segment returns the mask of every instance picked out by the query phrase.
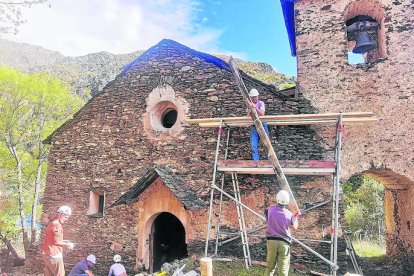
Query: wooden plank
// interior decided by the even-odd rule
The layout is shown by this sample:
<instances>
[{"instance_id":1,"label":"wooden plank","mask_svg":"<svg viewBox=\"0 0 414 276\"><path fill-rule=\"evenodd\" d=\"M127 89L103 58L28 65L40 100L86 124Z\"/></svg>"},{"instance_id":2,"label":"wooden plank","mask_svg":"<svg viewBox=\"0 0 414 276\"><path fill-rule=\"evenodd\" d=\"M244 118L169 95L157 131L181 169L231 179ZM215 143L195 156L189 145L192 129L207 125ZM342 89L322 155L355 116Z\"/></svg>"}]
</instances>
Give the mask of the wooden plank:
<instances>
[{"instance_id":1,"label":"wooden plank","mask_svg":"<svg viewBox=\"0 0 414 276\"><path fill-rule=\"evenodd\" d=\"M253 121L260 138L260 141L264 144L268 154L269 158L272 163L273 170L280 188L287 191L290 195L289 208L293 213L299 212L299 208L285 176L282 170L275 152L269 138L266 133L264 129L261 121L255 108L251 108L252 103L248 94L247 88L244 84L243 80L236 66L232 57L230 57L229 64L231 68L240 92L242 96L247 108L251 109L250 116Z\"/></svg>"},{"instance_id":2,"label":"wooden plank","mask_svg":"<svg viewBox=\"0 0 414 276\"><path fill-rule=\"evenodd\" d=\"M318 125L322 124L327 125L333 125L337 124L337 121L333 119L309 120L299 119L295 121L274 121L270 120L266 121L268 126L278 126L299 125ZM359 118L351 118L343 119L343 124L358 123L372 123L377 121L377 118L367 117L361 117ZM224 123L223 127L249 127L253 125L253 121L241 121L239 122L230 122ZM207 123L199 123L199 126L207 128L212 127L217 127L221 124L218 122L211 122Z\"/></svg>"},{"instance_id":3,"label":"wooden plank","mask_svg":"<svg viewBox=\"0 0 414 276\"><path fill-rule=\"evenodd\" d=\"M337 121L341 113L323 113L319 114L299 114L277 115L270 115L258 116L262 122L266 122L270 120L286 120L291 121L289 120L308 119L312 120L315 119L332 119ZM224 123L231 122L238 122L251 121L251 117L245 116L243 117L234 117L212 118L188 119L185 121L189 124L207 123L214 122L220 122L221 119ZM350 112L346 113L342 113L343 118L352 118L367 117L371 117L374 115L373 112Z\"/></svg>"},{"instance_id":4,"label":"wooden plank","mask_svg":"<svg viewBox=\"0 0 414 276\"><path fill-rule=\"evenodd\" d=\"M288 168L281 168L281 169L285 175L330 175L335 172L335 168L292 168L286 167ZM250 174L260 174L271 175L275 174L273 168L261 167L252 168L244 167L222 167L218 166L217 170L223 172L227 173Z\"/></svg>"},{"instance_id":5,"label":"wooden plank","mask_svg":"<svg viewBox=\"0 0 414 276\"><path fill-rule=\"evenodd\" d=\"M308 162L308 166L312 168L336 168L336 165L334 160L327 160L323 161L317 160L309 160Z\"/></svg>"},{"instance_id":6,"label":"wooden plank","mask_svg":"<svg viewBox=\"0 0 414 276\"><path fill-rule=\"evenodd\" d=\"M335 161L331 160L279 160L279 162L282 167L299 168L335 168ZM268 160L257 160L259 161L251 160L242 160L218 160L218 167L229 167L252 168L272 168L272 163Z\"/></svg>"}]
</instances>

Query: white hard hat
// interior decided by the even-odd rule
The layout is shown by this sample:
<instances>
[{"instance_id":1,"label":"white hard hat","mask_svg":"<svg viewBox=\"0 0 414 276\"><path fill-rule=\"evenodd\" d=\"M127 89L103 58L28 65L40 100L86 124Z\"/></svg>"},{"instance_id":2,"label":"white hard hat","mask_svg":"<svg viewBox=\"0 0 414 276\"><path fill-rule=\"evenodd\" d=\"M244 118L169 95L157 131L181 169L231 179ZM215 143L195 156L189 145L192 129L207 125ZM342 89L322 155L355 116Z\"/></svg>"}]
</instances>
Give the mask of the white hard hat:
<instances>
[{"instance_id":1,"label":"white hard hat","mask_svg":"<svg viewBox=\"0 0 414 276\"><path fill-rule=\"evenodd\" d=\"M288 205L290 198L289 193L285 190L280 190L277 194L276 199L277 203L283 205Z\"/></svg>"},{"instance_id":2,"label":"white hard hat","mask_svg":"<svg viewBox=\"0 0 414 276\"><path fill-rule=\"evenodd\" d=\"M249 97L254 97L259 95L259 94L258 90L253 88L254 89L251 89L249 93Z\"/></svg>"},{"instance_id":3,"label":"white hard hat","mask_svg":"<svg viewBox=\"0 0 414 276\"><path fill-rule=\"evenodd\" d=\"M122 258L119 254L116 254L116 256L115 254L113 258L114 262L119 263L117 262L121 262Z\"/></svg>"},{"instance_id":4,"label":"white hard hat","mask_svg":"<svg viewBox=\"0 0 414 276\"><path fill-rule=\"evenodd\" d=\"M93 254L89 255L88 255L86 260L92 263L92 264L96 264L96 259L95 255L91 255Z\"/></svg>"},{"instance_id":5,"label":"white hard hat","mask_svg":"<svg viewBox=\"0 0 414 276\"><path fill-rule=\"evenodd\" d=\"M66 206L62 206L58 209L58 213L59 213L70 216L72 213L72 211L70 207Z\"/></svg>"}]
</instances>

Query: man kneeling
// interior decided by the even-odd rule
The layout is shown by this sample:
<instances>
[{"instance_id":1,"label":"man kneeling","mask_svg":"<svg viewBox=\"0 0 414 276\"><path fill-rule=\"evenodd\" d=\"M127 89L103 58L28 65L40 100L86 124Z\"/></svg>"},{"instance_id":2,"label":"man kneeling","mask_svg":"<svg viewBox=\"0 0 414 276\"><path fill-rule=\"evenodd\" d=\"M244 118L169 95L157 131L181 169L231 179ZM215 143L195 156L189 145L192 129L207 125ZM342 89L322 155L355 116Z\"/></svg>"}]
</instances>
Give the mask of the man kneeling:
<instances>
[{"instance_id":1,"label":"man kneeling","mask_svg":"<svg viewBox=\"0 0 414 276\"><path fill-rule=\"evenodd\" d=\"M111 266L109 271L108 276L127 276L127 274L125 268L121 263L122 259L120 255L118 254L116 254L113 258L113 259L115 263Z\"/></svg>"},{"instance_id":2,"label":"man kneeling","mask_svg":"<svg viewBox=\"0 0 414 276\"><path fill-rule=\"evenodd\" d=\"M79 262L73 267L68 276L94 276L94 275L90 269L92 266L96 264L96 257L93 255L88 255L86 259Z\"/></svg>"}]
</instances>

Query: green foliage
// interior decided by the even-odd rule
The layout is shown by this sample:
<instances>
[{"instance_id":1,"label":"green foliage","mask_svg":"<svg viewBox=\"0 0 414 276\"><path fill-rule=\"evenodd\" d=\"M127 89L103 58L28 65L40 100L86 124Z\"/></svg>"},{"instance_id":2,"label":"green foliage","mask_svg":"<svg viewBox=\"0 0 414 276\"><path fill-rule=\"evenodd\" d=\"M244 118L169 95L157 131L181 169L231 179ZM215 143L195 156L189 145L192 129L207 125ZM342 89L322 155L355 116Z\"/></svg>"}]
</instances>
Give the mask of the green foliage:
<instances>
[{"instance_id":1,"label":"green foliage","mask_svg":"<svg viewBox=\"0 0 414 276\"><path fill-rule=\"evenodd\" d=\"M243 276L260 276L264 275L266 268L262 266L257 265L253 265L248 271L246 268L244 262L240 261L223 262L219 261L214 261L213 264L213 275L228 276L232 276L236 275ZM290 267L289 276L294 276L303 275L293 272L293 271L292 267Z\"/></svg>"},{"instance_id":2,"label":"green foliage","mask_svg":"<svg viewBox=\"0 0 414 276\"><path fill-rule=\"evenodd\" d=\"M257 79L266 84L272 85L280 90L283 85L287 86L286 88L295 86L296 81L295 77L285 75L277 72L268 64L260 62L247 62L236 58L235 61L237 67L245 73L250 76ZM230 56L221 55L215 55L222 59L228 61Z\"/></svg>"},{"instance_id":3,"label":"green foliage","mask_svg":"<svg viewBox=\"0 0 414 276\"><path fill-rule=\"evenodd\" d=\"M291 88L296 87L296 85L291 83L284 83L280 84L278 88L280 89L278 90L282 90Z\"/></svg>"},{"instance_id":4,"label":"green foliage","mask_svg":"<svg viewBox=\"0 0 414 276\"><path fill-rule=\"evenodd\" d=\"M71 93L69 86L60 80L46 73L27 74L21 73L13 69L5 67L0 67L0 194L0 200L10 199L6 208L0 214L0 224L13 233L17 228L17 219L19 215L19 209L18 205L19 199L23 202L23 213L30 213L32 209L34 190L36 180L44 183L47 165L46 158L50 147L41 142L83 105L82 100ZM36 174L40 170L40 179ZM35 216L40 218L40 211ZM33 208L39 209L37 205ZM36 192L41 194L41 190Z\"/></svg>"},{"instance_id":5,"label":"green foliage","mask_svg":"<svg viewBox=\"0 0 414 276\"><path fill-rule=\"evenodd\" d=\"M344 195L346 196L354 194L358 188L362 185L364 181L364 177L362 174L358 174L351 177L343 186Z\"/></svg>"},{"instance_id":6,"label":"green foliage","mask_svg":"<svg viewBox=\"0 0 414 276\"><path fill-rule=\"evenodd\" d=\"M361 241L357 240L353 242L353 246L358 256L366 258L378 258L385 257L386 255L386 247L385 242L379 242L375 240L363 240Z\"/></svg>"},{"instance_id":7,"label":"green foliage","mask_svg":"<svg viewBox=\"0 0 414 276\"><path fill-rule=\"evenodd\" d=\"M0 230L3 235L7 237L11 237L17 234L19 230L17 227L16 222L18 218L18 212L12 198L6 198L2 195L0 198Z\"/></svg>"},{"instance_id":8,"label":"green foliage","mask_svg":"<svg viewBox=\"0 0 414 276\"><path fill-rule=\"evenodd\" d=\"M352 176L343 186L344 198L346 204L345 213L345 219L349 230L353 232L362 232L370 236L381 240L383 239L385 223L384 222L384 189L383 185L371 177L363 175Z\"/></svg>"},{"instance_id":9,"label":"green foliage","mask_svg":"<svg viewBox=\"0 0 414 276\"><path fill-rule=\"evenodd\" d=\"M86 99L90 99L92 97L92 93L91 89L85 89L84 94Z\"/></svg>"}]
</instances>

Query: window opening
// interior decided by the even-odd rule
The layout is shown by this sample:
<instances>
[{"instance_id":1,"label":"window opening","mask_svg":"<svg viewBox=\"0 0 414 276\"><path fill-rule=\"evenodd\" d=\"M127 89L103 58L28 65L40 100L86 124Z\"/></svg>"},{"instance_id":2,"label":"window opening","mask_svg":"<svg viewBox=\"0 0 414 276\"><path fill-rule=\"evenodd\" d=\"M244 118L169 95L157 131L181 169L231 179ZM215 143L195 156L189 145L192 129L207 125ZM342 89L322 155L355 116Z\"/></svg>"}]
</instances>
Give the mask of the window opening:
<instances>
[{"instance_id":1,"label":"window opening","mask_svg":"<svg viewBox=\"0 0 414 276\"><path fill-rule=\"evenodd\" d=\"M348 51L358 55L364 58L364 62L358 63L358 65L363 65L362 68L367 68L364 66L384 61L387 57L386 40L385 9L377 0L360 0L356 1L352 1L346 8L344 12L344 20L346 24L347 40ZM350 54L348 54L348 58L349 64L356 64L354 57ZM361 68L360 66L356 66L357 68Z\"/></svg>"},{"instance_id":2,"label":"window opening","mask_svg":"<svg viewBox=\"0 0 414 276\"><path fill-rule=\"evenodd\" d=\"M351 64L361 64L365 63L365 59L363 55L361 54L356 54L352 52L348 52L348 63Z\"/></svg>"},{"instance_id":3,"label":"window opening","mask_svg":"<svg viewBox=\"0 0 414 276\"><path fill-rule=\"evenodd\" d=\"M170 108L171 109L167 109L162 115L161 120L162 125L166 128L170 128L176 124L178 112L174 109Z\"/></svg>"},{"instance_id":4,"label":"window opening","mask_svg":"<svg viewBox=\"0 0 414 276\"><path fill-rule=\"evenodd\" d=\"M95 218L103 217L104 213L105 205L105 196L104 192L91 191L90 194L90 204L88 213L90 217L97 217Z\"/></svg>"}]
</instances>

